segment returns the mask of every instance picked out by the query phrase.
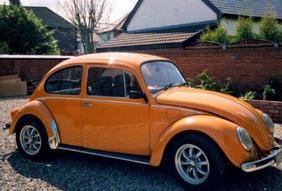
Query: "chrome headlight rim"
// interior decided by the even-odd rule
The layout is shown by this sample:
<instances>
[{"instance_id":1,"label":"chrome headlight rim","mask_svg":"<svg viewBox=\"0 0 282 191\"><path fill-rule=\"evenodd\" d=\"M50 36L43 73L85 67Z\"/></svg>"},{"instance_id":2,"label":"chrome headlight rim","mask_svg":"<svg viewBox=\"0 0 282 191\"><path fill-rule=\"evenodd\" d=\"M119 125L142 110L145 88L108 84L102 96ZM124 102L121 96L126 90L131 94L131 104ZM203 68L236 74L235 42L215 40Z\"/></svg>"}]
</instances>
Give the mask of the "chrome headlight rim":
<instances>
[{"instance_id":1,"label":"chrome headlight rim","mask_svg":"<svg viewBox=\"0 0 282 191\"><path fill-rule=\"evenodd\" d=\"M263 114L263 120L266 125L271 133L274 133L274 123L270 116L268 114L264 113Z\"/></svg>"},{"instance_id":2,"label":"chrome headlight rim","mask_svg":"<svg viewBox=\"0 0 282 191\"><path fill-rule=\"evenodd\" d=\"M246 129L242 127L237 127L237 134L240 141L245 150L250 151L254 148L253 142L251 138L251 137Z\"/></svg>"}]
</instances>

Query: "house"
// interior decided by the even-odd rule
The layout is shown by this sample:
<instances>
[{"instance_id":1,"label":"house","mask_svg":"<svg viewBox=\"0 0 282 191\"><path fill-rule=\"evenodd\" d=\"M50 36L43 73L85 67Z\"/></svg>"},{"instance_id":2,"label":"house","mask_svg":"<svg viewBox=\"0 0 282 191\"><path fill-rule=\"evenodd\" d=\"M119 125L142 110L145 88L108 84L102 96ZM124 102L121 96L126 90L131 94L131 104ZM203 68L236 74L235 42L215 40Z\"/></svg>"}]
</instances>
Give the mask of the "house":
<instances>
[{"instance_id":1,"label":"house","mask_svg":"<svg viewBox=\"0 0 282 191\"><path fill-rule=\"evenodd\" d=\"M97 44L100 45L105 43L110 40L119 35L123 32L123 30L122 28L124 24L127 19L129 14L126 14L126 15L109 25L110 26L97 33Z\"/></svg>"},{"instance_id":2,"label":"house","mask_svg":"<svg viewBox=\"0 0 282 191\"><path fill-rule=\"evenodd\" d=\"M181 48L198 39L202 31L208 26L213 27L220 23L225 26L229 34L234 34L236 26L235 20L240 16L250 16L257 20L264 15L271 3L272 4L276 19L282 20L282 0L173 0L139 0L133 10L128 17L123 26L124 33L109 41L100 46L96 51L117 51L138 50L151 49L174 48ZM258 30L258 25L254 24L254 30Z\"/></svg>"},{"instance_id":3,"label":"house","mask_svg":"<svg viewBox=\"0 0 282 191\"><path fill-rule=\"evenodd\" d=\"M126 14L125 16L119 19L111 24L100 23L99 27L97 27L101 29L97 32L96 30L93 36L94 43L94 47L97 47L105 43L119 35L123 32L122 26L123 26L129 14ZM80 38L78 38L78 54L84 54L85 52Z\"/></svg>"},{"instance_id":4,"label":"house","mask_svg":"<svg viewBox=\"0 0 282 191\"><path fill-rule=\"evenodd\" d=\"M77 36L75 26L65 19L46 7L25 6L25 8L32 11L38 18L42 20L43 24L46 25L48 29L54 31L54 36L58 43L59 49L60 47L61 54L66 55L71 55L76 53L77 51Z\"/></svg>"}]
</instances>

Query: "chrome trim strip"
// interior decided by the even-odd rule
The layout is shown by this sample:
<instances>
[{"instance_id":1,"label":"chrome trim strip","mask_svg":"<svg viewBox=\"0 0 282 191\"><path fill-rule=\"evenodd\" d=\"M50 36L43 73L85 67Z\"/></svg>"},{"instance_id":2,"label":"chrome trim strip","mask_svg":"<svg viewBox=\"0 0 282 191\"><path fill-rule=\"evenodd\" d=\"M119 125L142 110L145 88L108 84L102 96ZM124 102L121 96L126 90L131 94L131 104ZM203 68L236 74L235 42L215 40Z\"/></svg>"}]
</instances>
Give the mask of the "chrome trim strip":
<instances>
[{"instance_id":1,"label":"chrome trim strip","mask_svg":"<svg viewBox=\"0 0 282 191\"><path fill-rule=\"evenodd\" d=\"M58 149L58 148L60 141L59 133L57 125L54 119L52 119L51 122L51 128L53 136L48 139L50 148L54 150L57 149Z\"/></svg>"},{"instance_id":2,"label":"chrome trim strip","mask_svg":"<svg viewBox=\"0 0 282 191\"><path fill-rule=\"evenodd\" d=\"M140 160L136 160L128 158L115 156L111 155L112 154L104 153L104 154L93 151L86 151L73 148L63 147L65 146L59 146L58 149L63 150L75 152L97 156L107 158L115 159L120 160L127 161L131 162L145 165L149 165L149 162L142 161Z\"/></svg>"},{"instance_id":3,"label":"chrome trim strip","mask_svg":"<svg viewBox=\"0 0 282 191\"><path fill-rule=\"evenodd\" d=\"M277 155L278 155L282 152L282 148L281 148L277 150L273 152L273 153L266 157L256 161L244 163L241 166L241 167L244 172L252 172L257 171L270 166L276 163L276 159L275 159ZM257 166L260 163L262 163L265 162L267 163ZM269 160L271 161L268 161Z\"/></svg>"}]
</instances>

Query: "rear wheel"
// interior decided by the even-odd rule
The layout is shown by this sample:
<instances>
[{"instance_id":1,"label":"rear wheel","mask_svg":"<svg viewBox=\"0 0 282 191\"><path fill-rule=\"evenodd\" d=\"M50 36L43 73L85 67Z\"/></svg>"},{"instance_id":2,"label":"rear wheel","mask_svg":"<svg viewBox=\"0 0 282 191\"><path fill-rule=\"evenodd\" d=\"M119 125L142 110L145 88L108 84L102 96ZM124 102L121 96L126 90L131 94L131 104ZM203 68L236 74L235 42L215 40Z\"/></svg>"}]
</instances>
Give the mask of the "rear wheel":
<instances>
[{"instance_id":1,"label":"rear wheel","mask_svg":"<svg viewBox=\"0 0 282 191\"><path fill-rule=\"evenodd\" d=\"M184 136L174 142L171 147L169 153L169 165L179 181L189 190L201 190L210 189L216 187L217 189L221 186L224 181L226 170L226 162L225 157L215 144L206 137L200 135L193 134Z\"/></svg>"},{"instance_id":2,"label":"rear wheel","mask_svg":"<svg viewBox=\"0 0 282 191\"><path fill-rule=\"evenodd\" d=\"M19 125L16 132L16 140L19 151L24 157L31 159L39 159L43 157L49 151L48 138L47 134L44 127L39 120L34 119L30 118L25 120L21 123Z\"/></svg>"}]
</instances>

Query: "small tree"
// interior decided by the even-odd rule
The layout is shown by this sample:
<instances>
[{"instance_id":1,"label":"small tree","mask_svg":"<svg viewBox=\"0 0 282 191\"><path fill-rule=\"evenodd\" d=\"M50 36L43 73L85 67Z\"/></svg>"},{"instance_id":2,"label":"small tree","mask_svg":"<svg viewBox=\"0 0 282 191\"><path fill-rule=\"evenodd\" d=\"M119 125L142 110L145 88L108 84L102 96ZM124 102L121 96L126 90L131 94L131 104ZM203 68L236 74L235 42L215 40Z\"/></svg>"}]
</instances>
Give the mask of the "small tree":
<instances>
[{"instance_id":1,"label":"small tree","mask_svg":"<svg viewBox=\"0 0 282 191\"><path fill-rule=\"evenodd\" d=\"M253 32L253 19L250 17L246 18L242 17L239 17L236 23L236 34L235 39L238 41L242 40L253 39L255 38L255 34Z\"/></svg>"},{"instance_id":2,"label":"small tree","mask_svg":"<svg viewBox=\"0 0 282 191\"><path fill-rule=\"evenodd\" d=\"M31 12L20 6L9 5L9 6L4 5L0 7L0 45L2 53L9 54L59 54L59 50L56 42L51 31L48 31L41 21Z\"/></svg>"},{"instance_id":3,"label":"small tree","mask_svg":"<svg viewBox=\"0 0 282 191\"><path fill-rule=\"evenodd\" d=\"M279 25L279 22L275 19L275 15L273 10L270 6L265 14L261 20L259 24L259 37L263 39L272 41L277 42L282 41L282 32L281 25Z\"/></svg>"},{"instance_id":4,"label":"small tree","mask_svg":"<svg viewBox=\"0 0 282 191\"><path fill-rule=\"evenodd\" d=\"M218 25L218 27L213 31L208 27L206 30L206 32L202 34L201 39L203 41L208 41L217 42L223 44L228 44L230 41L230 39L227 33L227 30L220 25Z\"/></svg>"}]
</instances>

